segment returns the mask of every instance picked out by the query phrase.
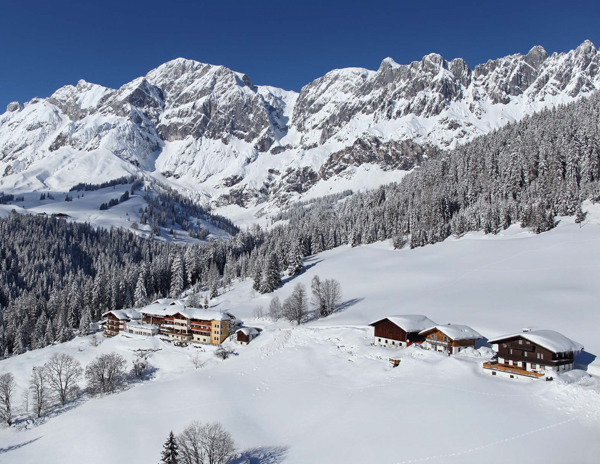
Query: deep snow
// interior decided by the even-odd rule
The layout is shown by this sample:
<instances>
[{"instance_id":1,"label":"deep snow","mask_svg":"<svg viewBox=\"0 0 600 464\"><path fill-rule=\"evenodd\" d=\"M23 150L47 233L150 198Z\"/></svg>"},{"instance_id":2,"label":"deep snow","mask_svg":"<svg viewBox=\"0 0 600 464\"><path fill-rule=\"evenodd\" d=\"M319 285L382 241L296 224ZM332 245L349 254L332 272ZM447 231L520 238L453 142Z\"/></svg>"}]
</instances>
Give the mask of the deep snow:
<instances>
[{"instance_id":1,"label":"deep snow","mask_svg":"<svg viewBox=\"0 0 600 464\"><path fill-rule=\"evenodd\" d=\"M93 348L88 337L0 361L0 373L12 371L23 389L33 366L43 363L53 352L68 351L86 364L101 352L117 351L131 359L133 348L146 347L161 349L150 358L157 370L154 378L127 391L99 398L87 399L37 424L23 422L17 427L0 429L0 460L4 463L157 463L162 444L171 428L178 434L191 420L220 421L232 432L240 448L261 463L399 463L436 461L447 463L596 463L600 448L600 381L579 370L552 381L512 381L484 375L480 362L489 355L489 349L469 350L465 355L449 357L415 348L393 350L371 346L369 322L391 314L423 314L440 323L468 324L487 338L528 329L555 329L585 346L585 353L576 361L597 376L599 362L590 362L600 351L597 329L599 325L600 206L586 206L591 213L581 229L571 218L563 218L556 229L538 236L514 226L497 237L476 233L417 249L393 251L388 243L331 250L306 260L307 272L285 283L275 294L284 299L298 281L309 286L312 276L338 279L343 287L344 310L332 316L295 327L252 317L258 305L266 309L273 294L252 297L250 279L212 301L213 309L228 310L250 325L265 329L249 346L235 346L238 355L221 362L212 356L212 348L205 347L206 364L196 371L190 359L197 348L177 348L156 338L117 336ZM386 360L392 354L401 356L402 362L393 370Z\"/></svg>"}]
</instances>

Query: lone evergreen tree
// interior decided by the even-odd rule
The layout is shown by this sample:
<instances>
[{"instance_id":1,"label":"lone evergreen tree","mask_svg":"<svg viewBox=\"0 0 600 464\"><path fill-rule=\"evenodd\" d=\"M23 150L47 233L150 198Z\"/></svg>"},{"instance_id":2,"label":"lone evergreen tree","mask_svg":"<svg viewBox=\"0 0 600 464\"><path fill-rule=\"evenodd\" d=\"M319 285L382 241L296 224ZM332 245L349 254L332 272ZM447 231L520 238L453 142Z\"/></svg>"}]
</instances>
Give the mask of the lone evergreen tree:
<instances>
[{"instance_id":1,"label":"lone evergreen tree","mask_svg":"<svg viewBox=\"0 0 600 464\"><path fill-rule=\"evenodd\" d=\"M579 224L581 229L581 224L583 221L585 217L585 215L582 210L581 205L582 204L578 204L575 215L575 223Z\"/></svg>"},{"instance_id":2,"label":"lone evergreen tree","mask_svg":"<svg viewBox=\"0 0 600 464\"><path fill-rule=\"evenodd\" d=\"M147 301L147 297L146 286L144 280L144 275L140 272L136 286L134 294L134 307L142 307L146 305Z\"/></svg>"},{"instance_id":3,"label":"lone evergreen tree","mask_svg":"<svg viewBox=\"0 0 600 464\"><path fill-rule=\"evenodd\" d=\"M264 270L262 278L262 283L260 289L260 293L268 293L272 292L276 289L281 285L281 279L278 261L275 253L272 253L269 258L267 264L266 268Z\"/></svg>"},{"instance_id":4,"label":"lone evergreen tree","mask_svg":"<svg viewBox=\"0 0 600 464\"><path fill-rule=\"evenodd\" d=\"M160 463L171 464L178 464L178 454L179 456L178 447L175 437L172 430L163 446L163 449L161 453L161 458Z\"/></svg>"},{"instance_id":5,"label":"lone evergreen tree","mask_svg":"<svg viewBox=\"0 0 600 464\"><path fill-rule=\"evenodd\" d=\"M172 264L171 271L171 275L170 296L173 298L177 298L183 290L185 285L184 278L184 274L183 263L181 258L178 254L174 260Z\"/></svg>"}]
</instances>

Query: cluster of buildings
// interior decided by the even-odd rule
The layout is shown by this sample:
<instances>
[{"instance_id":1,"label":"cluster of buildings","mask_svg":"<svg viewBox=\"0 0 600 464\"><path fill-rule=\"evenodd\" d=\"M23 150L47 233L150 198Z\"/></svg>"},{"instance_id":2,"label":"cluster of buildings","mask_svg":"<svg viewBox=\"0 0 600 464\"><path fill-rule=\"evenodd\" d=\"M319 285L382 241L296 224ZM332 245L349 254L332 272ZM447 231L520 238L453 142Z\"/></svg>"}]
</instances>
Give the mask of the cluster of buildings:
<instances>
[{"instance_id":1,"label":"cluster of buildings","mask_svg":"<svg viewBox=\"0 0 600 464\"><path fill-rule=\"evenodd\" d=\"M574 368L574 356L585 348L582 345L555 331L549 330L530 330L526 329L522 332L511 334L488 340L496 354L494 359L483 364L483 371L491 375L517 379L527 378L532 379L551 379L553 374L565 372ZM458 353L468 347L475 347L476 341L485 338L469 326L449 324L439 325L423 315L403 315L383 318L368 324L374 328L374 345L390 347L406 347L416 343L427 349L445 353L449 355ZM398 365L398 360L389 358L394 365Z\"/></svg>"},{"instance_id":2,"label":"cluster of buildings","mask_svg":"<svg viewBox=\"0 0 600 464\"><path fill-rule=\"evenodd\" d=\"M142 309L126 309L110 311L104 314L103 326L105 335L110 337L122 333L147 336L163 335L177 341L219 345L228 338L233 328L234 316L226 312L186 307L181 300L162 299L156 301ZM491 375L517 379L551 379L553 374L562 373L574 368L574 356L585 348L581 345L554 330L525 330L520 333L515 333L487 340L497 355L492 360L483 363L483 371ZM402 315L385 317L369 324L374 330L374 345L399 348L417 344L426 349L454 355L470 347L474 348L477 341L485 338L469 326L452 324L440 325L423 315ZM243 327L235 330L235 341L245 346L261 333L261 328ZM389 358L395 367L400 361L396 358Z\"/></svg>"},{"instance_id":3,"label":"cluster of buildings","mask_svg":"<svg viewBox=\"0 0 600 464\"><path fill-rule=\"evenodd\" d=\"M109 311L103 314L103 326L105 335L111 337L123 332L130 334L147 336L162 335L177 341L219 345L229 337L232 323L236 319L232 314L225 312L188 307L180 300L160 299L141 309L126 309ZM236 331L236 335L239 343L246 344L259 334L259 329L249 328L243 328Z\"/></svg>"}]
</instances>

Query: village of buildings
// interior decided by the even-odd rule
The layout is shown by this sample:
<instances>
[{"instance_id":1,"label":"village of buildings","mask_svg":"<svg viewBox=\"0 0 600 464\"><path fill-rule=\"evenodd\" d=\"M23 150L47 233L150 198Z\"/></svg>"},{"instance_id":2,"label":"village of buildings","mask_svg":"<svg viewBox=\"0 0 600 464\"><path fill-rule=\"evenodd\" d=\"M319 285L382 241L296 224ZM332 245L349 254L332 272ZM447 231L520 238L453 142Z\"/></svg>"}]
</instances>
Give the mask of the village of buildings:
<instances>
[{"instance_id":1,"label":"village of buildings","mask_svg":"<svg viewBox=\"0 0 600 464\"><path fill-rule=\"evenodd\" d=\"M369 324L373 329L373 346L392 348L405 348L411 346L455 356L468 348L474 348L482 342L491 346L495 354L491 360L482 363L482 371L490 375L514 379L539 379L552 380L556 375L574 369L574 357L584 349L582 345L553 330L536 330L524 329L520 332L487 339L469 326L454 324L438 325L426 316L414 315L387 316ZM144 336L162 336L175 342L220 345L229 338L241 345L247 345L261 333L262 329L254 327L242 327L233 314L225 311L186 307L184 300L160 299L143 308L114 310L103 313L103 331L105 336L112 337L121 333ZM388 359L392 367L397 367L402 359L393 355Z\"/></svg>"}]
</instances>

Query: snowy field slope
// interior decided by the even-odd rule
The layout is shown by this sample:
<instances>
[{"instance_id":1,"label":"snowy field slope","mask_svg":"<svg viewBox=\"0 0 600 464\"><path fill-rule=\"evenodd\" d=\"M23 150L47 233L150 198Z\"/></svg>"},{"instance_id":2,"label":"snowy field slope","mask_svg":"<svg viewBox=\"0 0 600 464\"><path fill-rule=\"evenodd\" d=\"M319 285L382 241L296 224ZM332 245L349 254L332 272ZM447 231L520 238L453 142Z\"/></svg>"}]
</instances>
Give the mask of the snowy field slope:
<instances>
[{"instance_id":1,"label":"snowy field slope","mask_svg":"<svg viewBox=\"0 0 600 464\"><path fill-rule=\"evenodd\" d=\"M20 214L44 214L48 215L57 214L65 214L69 216L68 220L77 222L88 223L94 226L106 228L117 227L129 230L145 238L151 237L151 224L141 224L140 220L142 215L139 211L149 207L144 195L156 196L156 190L152 187L147 191L142 191L139 187L128 200L105 210L99 209L102 204L118 198L126 192L131 191L132 183L127 183L90 191L44 191L45 195L49 193L55 198L41 200L40 192L22 193L23 201L12 201L8 204L0 205L0 217L5 217L13 210ZM170 225L166 227L160 227L160 235L159 239L179 243L201 243L198 239L193 238L177 224ZM198 227L208 229L210 233L206 238L224 239L230 236L227 232L204 220L197 218L194 222ZM64 201L67 194L71 197L73 201ZM132 229L133 223L137 224L137 229ZM169 233L172 227L174 235Z\"/></svg>"},{"instance_id":2,"label":"snowy field slope","mask_svg":"<svg viewBox=\"0 0 600 464\"><path fill-rule=\"evenodd\" d=\"M21 389L25 386L32 366L44 363L53 352L68 352L86 364L100 353L117 351L131 360L132 350L142 347L160 349L150 360L157 369L154 379L117 394L82 401L38 424L21 421L17 427L0 429L0 460L4 463L145 463L158 461L161 446L171 428L178 434L191 420L221 421L252 459L236 462L269 463L377 463L392 464L423 462L466 463L597 463L600 450L600 363L594 360L600 352L598 302L600 298L600 206L585 205L589 213L582 227L564 217L556 229L537 236L514 226L496 237L476 233L421 248L395 251L386 243L330 250L307 260L307 272L286 283L274 294L284 299L298 281L309 286L312 277L335 278L342 282L344 310L332 316L297 327L252 318L257 305L266 308L273 294L251 297L251 280L240 284L211 302L215 309L227 309L251 326L264 327L263 333L248 346L235 346L238 356L218 362L206 346L206 365L196 371L190 359L196 348L178 348L160 341L121 335L94 347L88 337L0 361L0 373L13 371ZM468 324L487 338L518 331L525 327L555 329L586 346L584 354L575 360L593 376L579 370L552 382L502 380L482 374L481 363L490 353L484 348L464 356L449 357L412 347L401 351L370 346L372 331L365 325L383 316L419 312L440 323ZM391 370L386 359L393 353L402 356L400 367Z\"/></svg>"}]
</instances>

